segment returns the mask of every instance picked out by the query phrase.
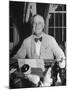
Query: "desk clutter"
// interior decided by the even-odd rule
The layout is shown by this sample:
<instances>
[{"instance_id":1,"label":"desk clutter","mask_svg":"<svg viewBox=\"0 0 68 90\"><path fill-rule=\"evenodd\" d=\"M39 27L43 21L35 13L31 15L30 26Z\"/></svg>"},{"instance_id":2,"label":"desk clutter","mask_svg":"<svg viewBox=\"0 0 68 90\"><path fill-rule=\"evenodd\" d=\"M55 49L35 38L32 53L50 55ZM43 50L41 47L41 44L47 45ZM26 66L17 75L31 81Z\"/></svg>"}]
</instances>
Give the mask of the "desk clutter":
<instances>
[{"instance_id":1,"label":"desk clutter","mask_svg":"<svg viewBox=\"0 0 68 90\"><path fill-rule=\"evenodd\" d=\"M9 75L10 73L9 77L10 75L9 80L9 88L24 88L35 87L50 86L61 86L66 85L66 68L60 69L57 62L54 60L47 60L33 59L19 59L17 60L11 60L10 64L10 68ZM48 82L49 80L49 84Z\"/></svg>"}]
</instances>

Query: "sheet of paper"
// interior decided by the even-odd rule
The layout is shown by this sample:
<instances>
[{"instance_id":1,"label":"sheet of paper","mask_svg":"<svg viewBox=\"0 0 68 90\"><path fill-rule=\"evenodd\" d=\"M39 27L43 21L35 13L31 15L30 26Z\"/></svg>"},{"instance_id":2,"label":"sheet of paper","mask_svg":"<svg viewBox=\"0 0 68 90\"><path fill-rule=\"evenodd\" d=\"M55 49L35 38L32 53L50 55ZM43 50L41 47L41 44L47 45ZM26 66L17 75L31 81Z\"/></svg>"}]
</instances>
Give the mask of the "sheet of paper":
<instances>
[{"instance_id":1,"label":"sheet of paper","mask_svg":"<svg viewBox=\"0 0 68 90\"><path fill-rule=\"evenodd\" d=\"M43 59L18 59L18 61L19 67L20 67L25 64L27 64L31 66L33 68L42 68L44 71L44 63Z\"/></svg>"}]
</instances>

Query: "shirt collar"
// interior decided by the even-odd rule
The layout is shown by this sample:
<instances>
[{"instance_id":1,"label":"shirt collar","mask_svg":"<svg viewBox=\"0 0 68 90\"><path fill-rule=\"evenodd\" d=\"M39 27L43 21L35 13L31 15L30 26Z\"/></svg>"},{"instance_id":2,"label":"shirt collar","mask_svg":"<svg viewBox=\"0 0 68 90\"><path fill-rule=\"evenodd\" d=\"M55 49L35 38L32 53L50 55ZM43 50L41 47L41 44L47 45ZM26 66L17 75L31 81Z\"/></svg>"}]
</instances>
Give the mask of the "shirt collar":
<instances>
[{"instance_id":1,"label":"shirt collar","mask_svg":"<svg viewBox=\"0 0 68 90\"><path fill-rule=\"evenodd\" d=\"M43 34L45 33L43 33L38 37L37 36L33 34L34 39L35 38L38 38L42 37L43 39Z\"/></svg>"}]
</instances>

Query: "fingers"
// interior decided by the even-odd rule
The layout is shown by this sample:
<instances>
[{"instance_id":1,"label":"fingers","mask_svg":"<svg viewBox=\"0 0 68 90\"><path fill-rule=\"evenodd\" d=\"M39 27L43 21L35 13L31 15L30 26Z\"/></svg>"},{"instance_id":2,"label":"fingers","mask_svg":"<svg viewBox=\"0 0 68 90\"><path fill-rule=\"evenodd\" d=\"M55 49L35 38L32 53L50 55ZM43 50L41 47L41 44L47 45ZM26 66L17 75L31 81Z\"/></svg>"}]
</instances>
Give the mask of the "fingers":
<instances>
[{"instance_id":1,"label":"fingers","mask_svg":"<svg viewBox=\"0 0 68 90\"><path fill-rule=\"evenodd\" d=\"M64 59L62 62L59 62L59 67L61 68L65 68L66 63Z\"/></svg>"},{"instance_id":2,"label":"fingers","mask_svg":"<svg viewBox=\"0 0 68 90\"><path fill-rule=\"evenodd\" d=\"M29 81L30 81L37 85L40 80L40 77L39 76L30 74L29 76L28 74L28 77Z\"/></svg>"},{"instance_id":3,"label":"fingers","mask_svg":"<svg viewBox=\"0 0 68 90\"><path fill-rule=\"evenodd\" d=\"M51 74L51 67L50 67L47 72L45 76L44 77L43 86L51 86L53 79L52 81Z\"/></svg>"}]
</instances>

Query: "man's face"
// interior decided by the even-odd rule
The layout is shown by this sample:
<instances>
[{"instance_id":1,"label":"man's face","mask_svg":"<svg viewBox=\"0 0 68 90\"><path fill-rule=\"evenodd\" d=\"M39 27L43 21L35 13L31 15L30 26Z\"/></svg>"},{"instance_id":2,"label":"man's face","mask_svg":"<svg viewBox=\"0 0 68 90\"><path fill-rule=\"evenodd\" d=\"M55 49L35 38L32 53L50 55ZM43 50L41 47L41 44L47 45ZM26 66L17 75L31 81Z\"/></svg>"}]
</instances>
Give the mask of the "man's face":
<instances>
[{"instance_id":1,"label":"man's face","mask_svg":"<svg viewBox=\"0 0 68 90\"><path fill-rule=\"evenodd\" d=\"M42 23L40 18L36 16L34 19L33 24L33 32L38 36L40 36L42 34L43 28L43 23Z\"/></svg>"}]
</instances>

